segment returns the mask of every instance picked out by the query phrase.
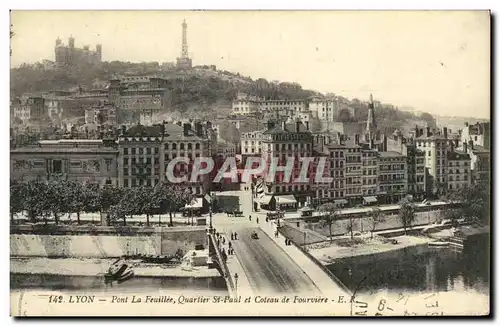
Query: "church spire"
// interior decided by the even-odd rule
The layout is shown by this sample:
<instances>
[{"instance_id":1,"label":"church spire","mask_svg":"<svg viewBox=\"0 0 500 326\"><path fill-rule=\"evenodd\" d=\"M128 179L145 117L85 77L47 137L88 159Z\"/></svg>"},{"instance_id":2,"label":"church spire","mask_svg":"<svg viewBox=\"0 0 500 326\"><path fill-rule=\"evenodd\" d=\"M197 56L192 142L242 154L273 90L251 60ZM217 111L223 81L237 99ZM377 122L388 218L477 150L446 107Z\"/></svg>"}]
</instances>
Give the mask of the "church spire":
<instances>
[{"instance_id":1,"label":"church spire","mask_svg":"<svg viewBox=\"0 0 500 326\"><path fill-rule=\"evenodd\" d=\"M374 108L373 95L370 93L368 108L368 115L366 127L366 131L365 132L367 140L375 139L375 134L377 127L375 117Z\"/></svg>"}]
</instances>

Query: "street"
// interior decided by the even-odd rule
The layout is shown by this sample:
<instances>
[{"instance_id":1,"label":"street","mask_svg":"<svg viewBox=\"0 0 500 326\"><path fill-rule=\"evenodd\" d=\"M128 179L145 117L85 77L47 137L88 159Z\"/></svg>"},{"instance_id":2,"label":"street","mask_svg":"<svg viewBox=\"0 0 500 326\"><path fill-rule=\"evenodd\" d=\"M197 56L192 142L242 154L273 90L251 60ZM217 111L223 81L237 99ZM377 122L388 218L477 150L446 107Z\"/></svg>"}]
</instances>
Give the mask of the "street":
<instances>
[{"instance_id":1,"label":"street","mask_svg":"<svg viewBox=\"0 0 500 326\"><path fill-rule=\"evenodd\" d=\"M264 293L268 294L275 293L301 293L316 294L320 293L312 281L298 265L264 232L259 228L256 221L257 215L251 212L251 196L250 191L233 191L229 192L224 192L224 196L237 196L240 198L241 208L245 217L229 217L225 214L214 214L213 219L213 224L217 231L225 233L229 240L231 237L231 233L237 232L237 240L231 241L237 257L253 291L260 294ZM259 239L252 239L250 234L254 231L257 232ZM260 220L259 223L266 223L265 217L259 216ZM248 215L252 215L252 221L249 221Z\"/></svg>"}]
</instances>

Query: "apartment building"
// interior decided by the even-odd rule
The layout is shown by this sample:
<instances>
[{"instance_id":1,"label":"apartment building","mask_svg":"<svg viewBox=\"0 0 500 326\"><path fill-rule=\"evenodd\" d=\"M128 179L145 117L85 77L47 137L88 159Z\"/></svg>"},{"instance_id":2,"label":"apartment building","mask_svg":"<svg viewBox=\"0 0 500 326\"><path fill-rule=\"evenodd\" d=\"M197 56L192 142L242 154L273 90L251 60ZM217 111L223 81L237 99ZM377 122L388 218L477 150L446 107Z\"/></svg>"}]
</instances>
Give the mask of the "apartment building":
<instances>
[{"instance_id":1,"label":"apartment building","mask_svg":"<svg viewBox=\"0 0 500 326\"><path fill-rule=\"evenodd\" d=\"M128 129L123 128L118 140L119 157L118 164L118 171L119 185L124 187L147 186L153 186L160 182L169 182L166 173L169 162L178 157L188 158L189 163L180 162L175 165L174 176L179 177L187 176L189 181L195 157L213 157L210 134L206 126L199 122L193 127L190 123L174 124L165 122L158 125L148 126L138 125ZM181 183L193 193L201 198L210 189L210 175L204 175L194 182L188 181Z\"/></svg>"},{"instance_id":2,"label":"apartment building","mask_svg":"<svg viewBox=\"0 0 500 326\"><path fill-rule=\"evenodd\" d=\"M379 202L387 204L397 203L407 195L407 160L406 156L397 152L390 151L386 152L378 152L378 188Z\"/></svg>"},{"instance_id":3,"label":"apartment building","mask_svg":"<svg viewBox=\"0 0 500 326\"><path fill-rule=\"evenodd\" d=\"M300 158L305 157L311 157L313 153L313 141L308 123L297 121L293 123L288 123L284 122L279 123L269 122L267 130L262 133L262 157L267 164L266 172L270 171L270 165L273 159L278 159L280 166L284 166L289 158L295 158L295 163L292 170L290 183L284 180L284 172L277 172L275 175L276 179L272 181L266 179L264 185L264 191L263 196L259 200L260 206L272 209L280 208L283 209L294 209L303 205L310 200L312 190L311 185L304 182L293 182L299 177L301 167ZM309 181L314 183L314 178Z\"/></svg>"}]
</instances>

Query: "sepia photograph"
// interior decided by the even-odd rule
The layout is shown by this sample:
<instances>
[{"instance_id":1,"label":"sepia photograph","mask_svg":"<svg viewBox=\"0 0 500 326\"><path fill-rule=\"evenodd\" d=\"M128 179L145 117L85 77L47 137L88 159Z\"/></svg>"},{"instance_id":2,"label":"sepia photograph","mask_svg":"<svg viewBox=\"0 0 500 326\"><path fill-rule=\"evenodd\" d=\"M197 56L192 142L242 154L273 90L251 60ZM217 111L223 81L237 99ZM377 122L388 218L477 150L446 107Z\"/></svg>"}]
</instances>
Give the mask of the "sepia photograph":
<instances>
[{"instance_id":1,"label":"sepia photograph","mask_svg":"<svg viewBox=\"0 0 500 326\"><path fill-rule=\"evenodd\" d=\"M353 316L489 316L491 312L491 94L491 14L489 10L445 11L326 11L16 10L10 11L10 315L14 317L121 316L165 317L240 316Z\"/></svg>"}]
</instances>

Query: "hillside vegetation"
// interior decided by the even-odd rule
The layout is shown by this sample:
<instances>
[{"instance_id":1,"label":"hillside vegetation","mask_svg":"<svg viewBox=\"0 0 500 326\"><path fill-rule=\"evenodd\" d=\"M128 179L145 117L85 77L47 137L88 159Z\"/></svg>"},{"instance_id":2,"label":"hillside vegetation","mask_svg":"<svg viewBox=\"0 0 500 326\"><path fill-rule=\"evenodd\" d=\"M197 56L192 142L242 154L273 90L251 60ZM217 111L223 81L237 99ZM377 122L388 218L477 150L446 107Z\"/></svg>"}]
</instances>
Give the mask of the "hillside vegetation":
<instances>
[{"instance_id":1,"label":"hillside vegetation","mask_svg":"<svg viewBox=\"0 0 500 326\"><path fill-rule=\"evenodd\" d=\"M219 108L228 108L231 102L239 92L268 99L307 99L313 96L323 98L323 94L310 90L305 90L299 83L279 82L270 82L262 78L256 80L226 71L210 71L206 69L194 69L187 71L179 71L175 69L162 70L157 63L135 63L114 61L104 62L98 66L92 66L82 65L63 68L45 69L42 64L26 65L11 69L11 96L19 96L25 93L45 92L52 90L62 90L77 86L84 88L91 88L96 87L96 81L105 81L115 75L133 74L138 75L158 75L168 80L168 94L167 103L171 110L181 114L194 111L200 114L211 113ZM379 127L386 132L392 132L396 127L400 129L416 120L423 120L432 126L436 124L431 114L416 115L410 112L401 111L393 105L376 102L376 116ZM346 110L340 112L338 120L346 122L355 121L366 121L368 109L367 103L356 99L351 100L334 94L328 94L328 98L334 98L343 106L348 106L356 109L354 118L349 115Z\"/></svg>"}]
</instances>

